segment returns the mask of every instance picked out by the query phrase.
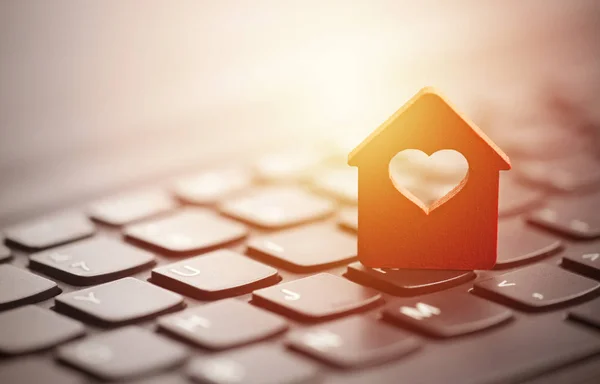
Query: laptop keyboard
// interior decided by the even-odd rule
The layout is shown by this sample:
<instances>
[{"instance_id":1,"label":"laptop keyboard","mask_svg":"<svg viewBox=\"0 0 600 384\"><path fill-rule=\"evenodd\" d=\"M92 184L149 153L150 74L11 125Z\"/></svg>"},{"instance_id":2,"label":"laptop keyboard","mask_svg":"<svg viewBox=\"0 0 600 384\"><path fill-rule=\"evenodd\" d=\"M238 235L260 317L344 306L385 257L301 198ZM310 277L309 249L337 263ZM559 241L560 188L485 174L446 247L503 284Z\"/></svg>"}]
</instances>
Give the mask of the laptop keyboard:
<instances>
[{"instance_id":1,"label":"laptop keyboard","mask_svg":"<svg viewBox=\"0 0 600 384\"><path fill-rule=\"evenodd\" d=\"M523 382L586 364L591 367L581 382L600 376L600 173L587 160L596 157L542 161L537 153L527 162L515 161L515 172L501 177L498 265L491 271L435 271L368 268L356 261L357 199L357 171L313 152L295 153L264 156L251 170L243 167L205 168L172 181L107 197L81 208L49 215L4 229L5 244L0 246L0 383L91 383L102 381L178 384L193 382L224 384L247 383L471 383Z\"/></svg>"}]
</instances>

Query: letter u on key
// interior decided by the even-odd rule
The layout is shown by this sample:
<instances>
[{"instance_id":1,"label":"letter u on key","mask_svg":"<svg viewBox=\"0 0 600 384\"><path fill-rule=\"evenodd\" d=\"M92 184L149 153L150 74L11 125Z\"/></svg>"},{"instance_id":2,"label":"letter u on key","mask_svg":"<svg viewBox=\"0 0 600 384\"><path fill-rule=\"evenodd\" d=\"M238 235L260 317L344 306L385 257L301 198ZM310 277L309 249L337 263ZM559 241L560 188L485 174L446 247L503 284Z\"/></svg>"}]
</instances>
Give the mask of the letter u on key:
<instances>
[{"instance_id":1,"label":"letter u on key","mask_svg":"<svg viewBox=\"0 0 600 384\"><path fill-rule=\"evenodd\" d=\"M200 271L190 266L186 265L185 264L182 268L188 271L181 271L174 268L170 269L170 273L171 272L180 276L189 277L191 277L196 276L200 274Z\"/></svg>"}]
</instances>

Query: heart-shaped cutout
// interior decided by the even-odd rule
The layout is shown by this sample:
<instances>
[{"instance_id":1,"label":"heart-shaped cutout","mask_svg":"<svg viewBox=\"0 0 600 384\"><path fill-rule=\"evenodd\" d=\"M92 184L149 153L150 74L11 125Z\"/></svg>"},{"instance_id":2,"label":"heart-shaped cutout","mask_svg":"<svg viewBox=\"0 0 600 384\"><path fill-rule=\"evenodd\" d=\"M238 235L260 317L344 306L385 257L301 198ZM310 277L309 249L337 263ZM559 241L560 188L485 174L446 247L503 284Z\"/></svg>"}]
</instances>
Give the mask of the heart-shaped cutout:
<instances>
[{"instance_id":1,"label":"heart-shaped cutout","mask_svg":"<svg viewBox=\"0 0 600 384\"><path fill-rule=\"evenodd\" d=\"M448 149L440 150L430 155L415 149L407 149L398 153L389 162L389 176L396 189L419 207L427 214L447 201L462 189L467 179L469 166L465 157L459 152Z\"/></svg>"}]
</instances>

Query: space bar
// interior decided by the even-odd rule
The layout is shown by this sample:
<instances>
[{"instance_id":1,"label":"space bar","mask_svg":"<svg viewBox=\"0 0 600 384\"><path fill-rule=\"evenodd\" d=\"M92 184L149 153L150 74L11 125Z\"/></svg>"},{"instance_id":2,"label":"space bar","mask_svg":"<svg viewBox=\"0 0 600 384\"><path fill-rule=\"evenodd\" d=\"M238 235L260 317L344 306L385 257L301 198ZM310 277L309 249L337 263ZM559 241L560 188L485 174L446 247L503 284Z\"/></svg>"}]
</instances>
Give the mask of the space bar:
<instances>
[{"instance_id":1,"label":"space bar","mask_svg":"<svg viewBox=\"0 0 600 384\"><path fill-rule=\"evenodd\" d=\"M341 377L332 383L395 383L399 382L424 384L440 383L483 384L515 382L535 377L545 372L600 353L600 335L592 330L556 318L544 319L537 319L520 319L511 324L486 334L474 335L470 338L454 341L450 340L439 346L427 346L420 351L397 362L376 369Z\"/></svg>"}]
</instances>

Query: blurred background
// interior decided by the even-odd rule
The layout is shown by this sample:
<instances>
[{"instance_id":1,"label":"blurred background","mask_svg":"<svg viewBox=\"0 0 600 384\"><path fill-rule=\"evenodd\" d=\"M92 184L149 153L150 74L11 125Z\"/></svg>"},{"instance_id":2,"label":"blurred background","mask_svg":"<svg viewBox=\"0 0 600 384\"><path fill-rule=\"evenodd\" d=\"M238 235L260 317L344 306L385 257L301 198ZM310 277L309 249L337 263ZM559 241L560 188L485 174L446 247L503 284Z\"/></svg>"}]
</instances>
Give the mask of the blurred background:
<instances>
[{"instance_id":1,"label":"blurred background","mask_svg":"<svg viewBox=\"0 0 600 384\"><path fill-rule=\"evenodd\" d=\"M66 1L1 0L0 6L0 221L8 224L24 214L98 195L115 188L191 167L210 159L225 159L306 144L343 156L425 84L438 87L511 155L516 169L532 179L546 177L548 168L537 161L561 159L562 167L596 169L600 104L600 2L592 0L470 1L447 2L419 1ZM569 184L567 172L557 182Z\"/></svg>"}]
</instances>

